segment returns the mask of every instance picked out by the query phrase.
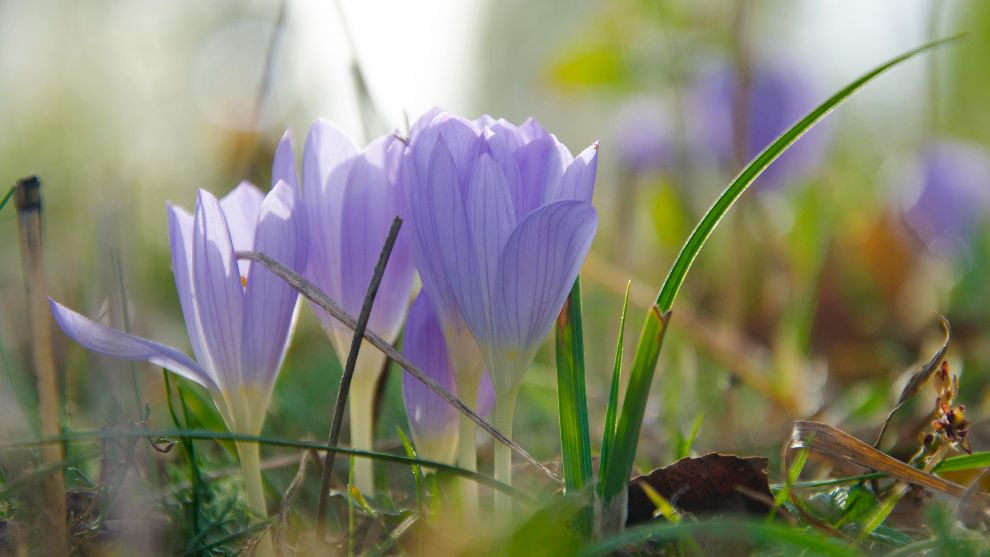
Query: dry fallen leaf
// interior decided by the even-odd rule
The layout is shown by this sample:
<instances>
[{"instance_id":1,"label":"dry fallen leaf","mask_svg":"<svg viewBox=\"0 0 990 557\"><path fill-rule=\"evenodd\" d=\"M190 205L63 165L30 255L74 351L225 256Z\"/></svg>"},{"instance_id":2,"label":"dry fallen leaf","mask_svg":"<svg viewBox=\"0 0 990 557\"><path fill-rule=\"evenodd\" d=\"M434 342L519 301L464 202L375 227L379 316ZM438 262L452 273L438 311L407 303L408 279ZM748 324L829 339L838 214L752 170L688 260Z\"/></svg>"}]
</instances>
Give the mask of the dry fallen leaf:
<instances>
[{"instance_id":1,"label":"dry fallen leaf","mask_svg":"<svg viewBox=\"0 0 990 557\"><path fill-rule=\"evenodd\" d=\"M763 457L743 457L711 453L698 458L684 458L666 467L656 469L648 475L635 478L629 483L627 526L652 520L656 508L639 483L644 481L680 511L696 514L706 514L748 512L764 514L770 511L767 500L772 501L766 470L768 460Z\"/></svg>"}]
</instances>

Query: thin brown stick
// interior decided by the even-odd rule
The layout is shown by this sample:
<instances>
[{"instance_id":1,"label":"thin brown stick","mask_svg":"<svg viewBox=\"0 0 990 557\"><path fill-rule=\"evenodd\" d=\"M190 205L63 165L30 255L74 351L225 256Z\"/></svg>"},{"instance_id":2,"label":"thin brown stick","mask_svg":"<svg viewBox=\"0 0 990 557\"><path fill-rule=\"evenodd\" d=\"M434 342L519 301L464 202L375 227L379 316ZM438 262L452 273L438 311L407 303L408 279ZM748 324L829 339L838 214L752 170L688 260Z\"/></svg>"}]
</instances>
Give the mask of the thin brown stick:
<instances>
[{"instance_id":1,"label":"thin brown stick","mask_svg":"<svg viewBox=\"0 0 990 557\"><path fill-rule=\"evenodd\" d=\"M398 364L402 368L460 412L465 415L499 442L508 446L519 456L539 469L546 475L561 484L563 479L537 460L520 446L499 431L469 408L461 401L429 377L385 340L372 331L368 330L363 334L366 340ZM352 330L357 326L356 320L346 312L333 300L300 275L263 253L246 251L237 253L237 257L259 262L291 285L305 297L329 313L333 317Z\"/></svg>"},{"instance_id":2,"label":"thin brown stick","mask_svg":"<svg viewBox=\"0 0 990 557\"><path fill-rule=\"evenodd\" d=\"M47 287L43 265L43 248L41 232L41 211L40 180L33 175L16 181L14 197L19 225L22 266L32 338L32 362L37 381L41 434L46 437L61 435L58 387L52 341L52 324L47 299ZM43 446L41 452L42 463L52 471L42 481L47 508L40 514L45 517L45 522L40 529L45 546L41 553L48 555L67 555L66 501L63 471L64 447L60 443Z\"/></svg>"},{"instance_id":3,"label":"thin brown stick","mask_svg":"<svg viewBox=\"0 0 990 557\"><path fill-rule=\"evenodd\" d=\"M372 276L354 331L351 344L335 402L327 445L334 446L338 444L341 425L357 360L372 308L386 267L401 227L402 219L397 215L393 221ZM321 479L321 488L318 506L317 521L317 534L324 532L329 495L330 479L336 453L328 451L325 456Z\"/></svg>"}]
</instances>

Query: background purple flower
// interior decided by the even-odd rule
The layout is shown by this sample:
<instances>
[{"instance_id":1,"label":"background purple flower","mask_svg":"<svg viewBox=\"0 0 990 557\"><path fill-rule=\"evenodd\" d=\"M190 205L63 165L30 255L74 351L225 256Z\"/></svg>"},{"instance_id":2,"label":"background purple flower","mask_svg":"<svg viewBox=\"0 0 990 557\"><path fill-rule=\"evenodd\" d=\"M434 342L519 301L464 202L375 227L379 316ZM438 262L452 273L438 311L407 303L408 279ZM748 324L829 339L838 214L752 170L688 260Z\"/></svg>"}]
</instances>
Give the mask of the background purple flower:
<instances>
[{"instance_id":1,"label":"background purple flower","mask_svg":"<svg viewBox=\"0 0 990 557\"><path fill-rule=\"evenodd\" d=\"M614 118L614 137L612 143L615 155L626 170L639 174L653 173L668 168L674 164L676 139L672 116L659 100L647 97L638 97L623 104Z\"/></svg>"},{"instance_id":2,"label":"background purple flower","mask_svg":"<svg viewBox=\"0 0 990 557\"><path fill-rule=\"evenodd\" d=\"M709 158L730 174L734 174L778 136L814 108L822 99L815 95L814 89L798 68L784 65L763 63L752 68L747 88L743 89L740 77L732 67L723 66L698 76L690 90L690 121L696 123L694 151L703 164ZM820 164L828 145L828 126L817 126L787 150L755 183L761 185L756 189L777 188L803 179ZM743 160L737 160L733 114L735 99L742 91L746 91L744 147Z\"/></svg>"},{"instance_id":3,"label":"background purple flower","mask_svg":"<svg viewBox=\"0 0 990 557\"><path fill-rule=\"evenodd\" d=\"M959 141L942 139L929 145L917 159L913 177L917 180L916 199L905 209L904 216L907 225L932 252L947 254L955 254L962 250L982 218L990 209L990 154L982 147ZM905 184L894 184L895 191L905 192Z\"/></svg>"}]
</instances>

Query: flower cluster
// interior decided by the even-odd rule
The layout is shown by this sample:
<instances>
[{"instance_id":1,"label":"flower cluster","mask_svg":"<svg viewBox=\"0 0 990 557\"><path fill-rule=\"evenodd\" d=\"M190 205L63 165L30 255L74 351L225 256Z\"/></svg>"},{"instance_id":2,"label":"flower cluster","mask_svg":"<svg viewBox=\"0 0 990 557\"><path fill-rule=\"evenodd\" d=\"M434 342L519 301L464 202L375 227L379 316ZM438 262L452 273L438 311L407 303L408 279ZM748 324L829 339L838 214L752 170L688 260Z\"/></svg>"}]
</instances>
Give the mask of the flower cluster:
<instances>
[{"instance_id":1,"label":"flower cluster","mask_svg":"<svg viewBox=\"0 0 990 557\"><path fill-rule=\"evenodd\" d=\"M360 149L334 125L319 119L308 132L299 173L289 132L280 141L272 165L273 187L267 195L245 182L221 200L200 189L193 215L169 203L169 229L175 282L195 360L176 349L100 325L52 300L54 318L66 334L94 352L130 360L146 360L207 388L231 432L258 435L290 339L299 294L263 266L237 258L236 251L261 251L304 275L354 316L360 310L392 217L400 213L406 220L386 268L368 327L391 342L399 336L417 270L424 286L410 313L403 350L428 374L484 414L495 402L498 423L510 435L512 411L521 380L570 291L597 229L597 214L591 203L597 164L597 143L576 156L532 119L519 126L485 116L472 122L433 109L418 120L407 142L389 134ZM476 448L473 427L455 427L457 414L430 391L406 377L404 394L415 441L424 455L449 462L460 439L459 462L473 468ZM369 345L360 352L349 400L352 444L370 450L374 430L373 401L385 357ZM261 516L265 511L256 444L238 443L250 505ZM344 357L353 333L318 308L316 312L339 356ZM370 460L361 459L366 467L355 471L360 490L373 490ZM508 481L510 452L498 453L500 479Z\"/></svg>"}]
</instances>

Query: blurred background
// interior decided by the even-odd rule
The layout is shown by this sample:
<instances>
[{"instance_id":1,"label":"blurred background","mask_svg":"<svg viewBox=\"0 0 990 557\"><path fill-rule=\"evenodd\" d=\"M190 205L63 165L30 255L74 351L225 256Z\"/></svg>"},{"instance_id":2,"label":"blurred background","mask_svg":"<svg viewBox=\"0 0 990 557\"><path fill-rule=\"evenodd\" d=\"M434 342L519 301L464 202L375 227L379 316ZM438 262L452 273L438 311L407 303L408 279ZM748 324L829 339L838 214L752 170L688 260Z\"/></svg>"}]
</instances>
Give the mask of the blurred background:
<instances>
[{"instance_id":1,"label":"blurred background","mask_svg":"<svg viewBox=\"0 0 990 557\"><path fill-rule=\"evenodd\" d=\"M779 133L859 74L927 40L965 31L970 37L900 66L867 87L796 144L748 191L713 236L678 299L643 430L638 463L643 470L671 462L695 423L701 423L694 449L777 456L794 419L813 416L871 441L910 369L929 355L943 339L934 311L945 314L954 326L949 362L960 376L970 418L980 420L988 412L990 225L990 67L990 4L978 1L743 0L732 2L666 0L406 2L377 0L194 1L0 0L0 184L37 173L44 183L46 252L51 295L85 314L175 346L189 348L169 267L165 201L192 207L197 187L222 195L244 178L267 188L272 149L285 129L292 129L298 152L310 122L322 115L360 139L399 129L434 104L472 118L487 113L519 122L533 115L575 152L600 139L600 163L595 200L603 221L584 272L585 324L592 437L599 440L624 290L632 281L627 341L630 345L681 243L733 174ZM64 374L66 424L77 429L134 423L150 403L152 425L167 426L160 372L142 363L132 385L132 366L92 356L57 333L59 368ZM324 439L341 367L306 305L265 426L272 435ZM0 366L0 430L6 439L31 436L35 404L28 364L28 335L13 207L0 214ZM517 440L539 458L553 462L559 453L552 351L547 347L526 379L516 421ZM379 436L385 449L399 449L394 428L406 428L397 369L383 387ZM910 454L930 406L927 396L894 421L893 450ZM202 423L221 428L204 397L192 410ZM283 488L293 477L290 469L269 477ZM986 448L976 424L973 448Z\"/></svg>"}]
</instances>

